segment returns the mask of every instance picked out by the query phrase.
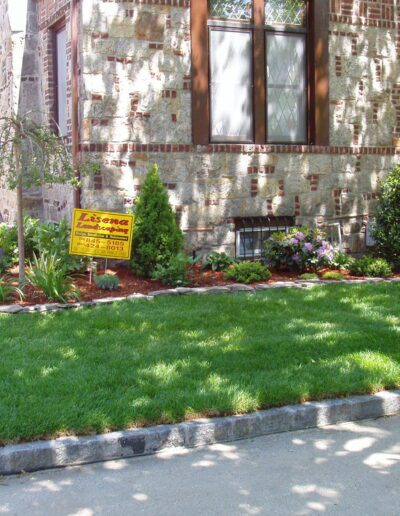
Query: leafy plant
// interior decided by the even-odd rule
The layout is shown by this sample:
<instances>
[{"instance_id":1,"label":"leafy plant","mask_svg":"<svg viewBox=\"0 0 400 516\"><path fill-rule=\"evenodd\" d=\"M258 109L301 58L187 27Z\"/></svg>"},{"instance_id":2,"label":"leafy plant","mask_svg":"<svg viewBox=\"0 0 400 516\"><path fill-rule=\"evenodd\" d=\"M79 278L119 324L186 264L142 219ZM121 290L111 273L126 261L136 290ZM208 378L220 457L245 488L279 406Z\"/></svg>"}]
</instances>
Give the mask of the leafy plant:
<instances>
[{"instance_id":1,"label":"leafy plant","mask_svg":"<svg viewBox=\"0 0 400 516\"><path fill-rule=\"evenodd\" d=\"M376 217L372 227L372 235L375 241L375 247L377 255L388 260L398 268L400 265L400 165L397 165L389 174L384 182L381 183L381 193L376 212Z\"/></svg>"},{"instance_id":2,"label":"leafy plant","mask_svg":"<svg viewBox=\"0 0 400 516\"><path fill-rule=\"evenodd\" d=\"M164 285L179 286L184 286L187 281L186 274L187 276L187 270L189 263L189 258L183 253L179 253L172 257L167 265L157 264L152 274L152 279L161 281Z\"/></svg>"},{"instance_id":3,"label":"leafy plant","mask_svg":"<svg viewBox=\"0 0 400 516\"><path fill-rule=\"evenodd\" d=\"M62 184L66 183L74 187L80 186L77 177L77 171L74 166L69 147L59 135L49 126L37 123L32 116L21 116L13 113L9 116L0 117L0 178L7 188L16 191L19 276L20 282L24 282L25 272L25 246L23 208L23 191L32 187L58 183ZM80 175L98 171L98 164L79 163L79 169Z\"/></svg>"},{"instance_id":4,"label":"leafy plant","mask_svg":"<svg viewBox=\"0 0 400 516\"><path fill-rule=\"evenodd\" d=\"M362 258L353 260L350 265L350 273L356 276L379 277L386 277L392 275L392 269L389 263L385 259L379 258L374 258L370 256L365 256Z\"/></svg>"},{"instance_id":5,"label":"leafy plant","mask_svg":"<svg viewBox=\"0 0 400 516\"><path fill-rule=\"evenodd\" d=\"M168 268L172 259L183 250L183 235L177 224L175 215L169 203L168 194L159 176L157 165L153 165L149 169L136 204L133 239L133 253L132 266L135 272L146 277L150 277L158 265Z\"/></svg>"},{"instance_id":6,"label":"leafy plant","mask_svg":"<svg viewBox=\"0 0 400 516\"><path fill-rule=\"evenodd\" d=\"M331 266L339 269L343 269L348 270L350 266L350 264L352 260L351 256L343 252L339 251L335 251L331 262Z\"/></svg>"},{"instance_id":7,"label":"leafy plant","mask_svg":"<svg viewBox=\"0 0 400 516\"><path fill-rule=\"evenodd\" d=\"M234 280L243 283L252 283L269 279L271 275L270 271L262 264L256 261L243 261L238 263L233 264L225 273L225 277L230 280Z\"/></svg>"},{"instance_id":8,"label":"leafy plant","mask_svg":"<svg viewBox=\"0 0 400 516\"><path fill-rule=\"evenodd\" d=\"M28 266L26 274L26 283L42 291L48 300L62 302L64 303L72 299L79 300L79 291L75 286L71 277L67 275L66 270L62 263L61 259L54 254L43 253L38 257L34 255L33 260Z\"/></svg>"},{"instance_id":9,"label":"leafy plant","mask_svg":"<svg viewBox=\"0 0 400 516\"><path fill-rule=\"evenodd\" d=\"M263 256L268 267L284 267L301 271L308 268L314 269L331 263L334 253L332 245L325 239L324 233L317 229L311 229L304 227L291 229L288 233L282 232L275 232L264 244Z\"/></svg>"},{"instance_id":10,"label":"leafy plant","mask_svg":"<svg viewBox=\"0 0 400 516\"><path fill-rule=\"evenodd\" d=\"M319 278L317 274L313 273L304 273L299 276L299 278L305 280L318 280Z\"/></svg>"},{"instance_id":11,"label":"leafy plant","mask_svg":"<svg viewBox=\"0 0 400 516\"><path fill-rule=\"evenodd\" d=\"M0 278L0 302L3 303L14 299L14 295L18 295L21 301L24 297L23 292L16 286L12 284L14 280L4 276Z\"/></svg>"},{"instance_id":12,"label":"leafy plant","mask_svg":"<svg viewBox=\"0 0 400 516\"><path fill-rule=\"evenodd\" d=\"M214 271L225 271L228 267L234 263L234 260L224 252L212 252L207 256L206 261L207 265Z\"/></svg>"},{"instance_id":13,"label":"leafy plant","mask_svg":"<svg viewBox=\"0 0 400 516\"><path fill-rule=\"evenodd\" d=\"M69 254L69 243L71 230L65 219L57 223L51 222L44 222L36 227L36 230L33 239L35 244L36 252L49 254L53 254L62 261L65 268L68 273L85 270L91 258L74 256Z\"/></svg>"},{"instance_id":14,"label":"leafy plant","mask_svg":"<svg viewBox=\"0 0 400 516\"><path fill-rule=\"evenodd\" d=\"M18 262L18 235L17 225L9 226L3 223L0 226L0 247L3 251L4 255L0 257L4 270L14 265ZM36 249L34 239L35 233L39 224L39 220L28 215L25 215L23 219L24 230L25 252L26 257L31 258ZM2 265L0 265L0 270L1 272Z\"/></svg>"},{"instance_id":15,"label":"leafy plant","mask_svg":"<svg viewBox=\"0 0 400 516\"><path fill-rule=\"evenodd\" d=\"M339 281L344 279L345 277L342 273L335 271L327 271L322 275L322 279L327 280L334 280Z\"/></svg>"},{"instance_id":16,"label":"leafy plant","mask_svg":"<svg viewBox=\"0 0 400 516\"><path fill-rule=\"evenodd\" d=\"M117 275L109 274L105 274L101 275L95 275L94 278L95 285L99 288L103 290L117 290L119 287L120 283L119 279Z\"/></svg>"}]
</instances>

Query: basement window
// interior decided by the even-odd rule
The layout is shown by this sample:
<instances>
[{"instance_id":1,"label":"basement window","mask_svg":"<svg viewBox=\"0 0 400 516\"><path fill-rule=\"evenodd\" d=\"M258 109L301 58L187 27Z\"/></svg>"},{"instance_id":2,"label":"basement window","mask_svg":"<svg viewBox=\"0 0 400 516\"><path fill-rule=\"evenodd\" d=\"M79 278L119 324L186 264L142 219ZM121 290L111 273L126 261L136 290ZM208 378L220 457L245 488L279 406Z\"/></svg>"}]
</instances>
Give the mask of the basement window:
<instances>
[{"instance_id":1,"label":"basement window","mask_svg":"<svg viewBox=\"0 0 400 516\"><path fill-rule=\"evenodd\" d=\"M236 257L240 259L256 259L262 257L262 250L264 242L275 232L281 231L288 232L290 228L295 225L293 217L270 217L253 217L239 218L235 219L236 243Z\"/></svg>"}]
</instances>

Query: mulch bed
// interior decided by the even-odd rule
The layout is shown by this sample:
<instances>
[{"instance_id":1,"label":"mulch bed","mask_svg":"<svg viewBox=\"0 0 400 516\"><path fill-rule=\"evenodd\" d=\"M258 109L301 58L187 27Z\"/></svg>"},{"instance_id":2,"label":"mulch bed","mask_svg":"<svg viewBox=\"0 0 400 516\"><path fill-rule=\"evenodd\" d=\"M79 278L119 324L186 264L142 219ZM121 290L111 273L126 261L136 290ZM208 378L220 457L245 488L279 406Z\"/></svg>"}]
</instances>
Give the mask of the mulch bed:
<instances>
[{"instance_id":1,"label":"mulch bed","mask_svg":"<svg viewBox=\"0 0 400 516\"><path fill-rule=\"evenodd\" d=\"M171 288L158 281L142 278L137 276L129 269L120 268L118 269L107 269L106 273L117 274L120 281L120 286L118 290L110 291L104 290L97 288L93 281L89 283L89 273L78 275L74 277L74 284L80 289L80 301L87 301L109 297L120 297L129 295L135 293L147 294L153 291ZM223 272L204 271L195 267L191 270L188 287L198 287L221 286L236 283L233 281L225 280ZM46 297L39 291L30 286L26 286L24 290L25 296L22 302L17 298L13 301L9 301L0 305L9 305L14 303L23 306L32 306L32 305L49 303ZM279 281L291 281L300 279L298 273L282 271L284 272L272 272L272 277L264 283L273 283ZM15 278L15 284L18 285L18 269L14 268L10 272L9 276ZM347 271L343 270L336 272L340 272L348 279L361 279L363 278L351 276ZM323 273L332 269L322 269L317 273L321 277ZM392 277L400 277L399 273ZM101 274L105 273L102 269Z\"/></svg>"}]
</instances>

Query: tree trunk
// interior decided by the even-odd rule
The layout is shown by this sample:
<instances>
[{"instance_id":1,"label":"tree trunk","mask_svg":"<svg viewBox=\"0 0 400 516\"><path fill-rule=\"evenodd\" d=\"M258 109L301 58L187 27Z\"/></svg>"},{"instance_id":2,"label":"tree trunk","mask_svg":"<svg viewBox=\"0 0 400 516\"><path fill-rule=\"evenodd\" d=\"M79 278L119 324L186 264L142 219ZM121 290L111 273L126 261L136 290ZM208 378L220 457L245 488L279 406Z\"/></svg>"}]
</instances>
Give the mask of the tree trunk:
<instances>
[{"instance_id":1,"label":"tree trunk","mask_svg":"<svg viewBox=\"0 0 400 516\"><path fill-rule=\"evenodd\" d=\"M17 217L18 239L19 270L19 280L21 285L25 280L25 250L24 233L23 210L23 196L22 177L21 172L20 151L20 147L17 142L14 146L14 153L18 182L16 190L17 196Z\"/></svg>"}]
</instances>

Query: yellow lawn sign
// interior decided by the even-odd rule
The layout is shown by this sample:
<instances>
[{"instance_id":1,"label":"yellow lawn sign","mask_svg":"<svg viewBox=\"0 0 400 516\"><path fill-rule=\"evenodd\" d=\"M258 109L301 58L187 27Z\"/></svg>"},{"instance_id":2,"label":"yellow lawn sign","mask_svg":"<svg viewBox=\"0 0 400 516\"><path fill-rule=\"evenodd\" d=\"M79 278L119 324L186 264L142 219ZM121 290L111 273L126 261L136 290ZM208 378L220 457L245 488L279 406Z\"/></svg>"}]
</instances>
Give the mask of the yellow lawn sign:
<instances>
[{"instance_id":1,"label":"yellow lawn sign","mask_svg":"<svg viewBox=\"0 0 400 516\"><path fill-rule=\"evenodd\" d=\"M132 239L133 231L133 215L109 212L80 209L74 209L71 231L70 248L70 255L76 255L117 259L124 259L129 260L131 256Z\"/></svg>"}]
</instances>

